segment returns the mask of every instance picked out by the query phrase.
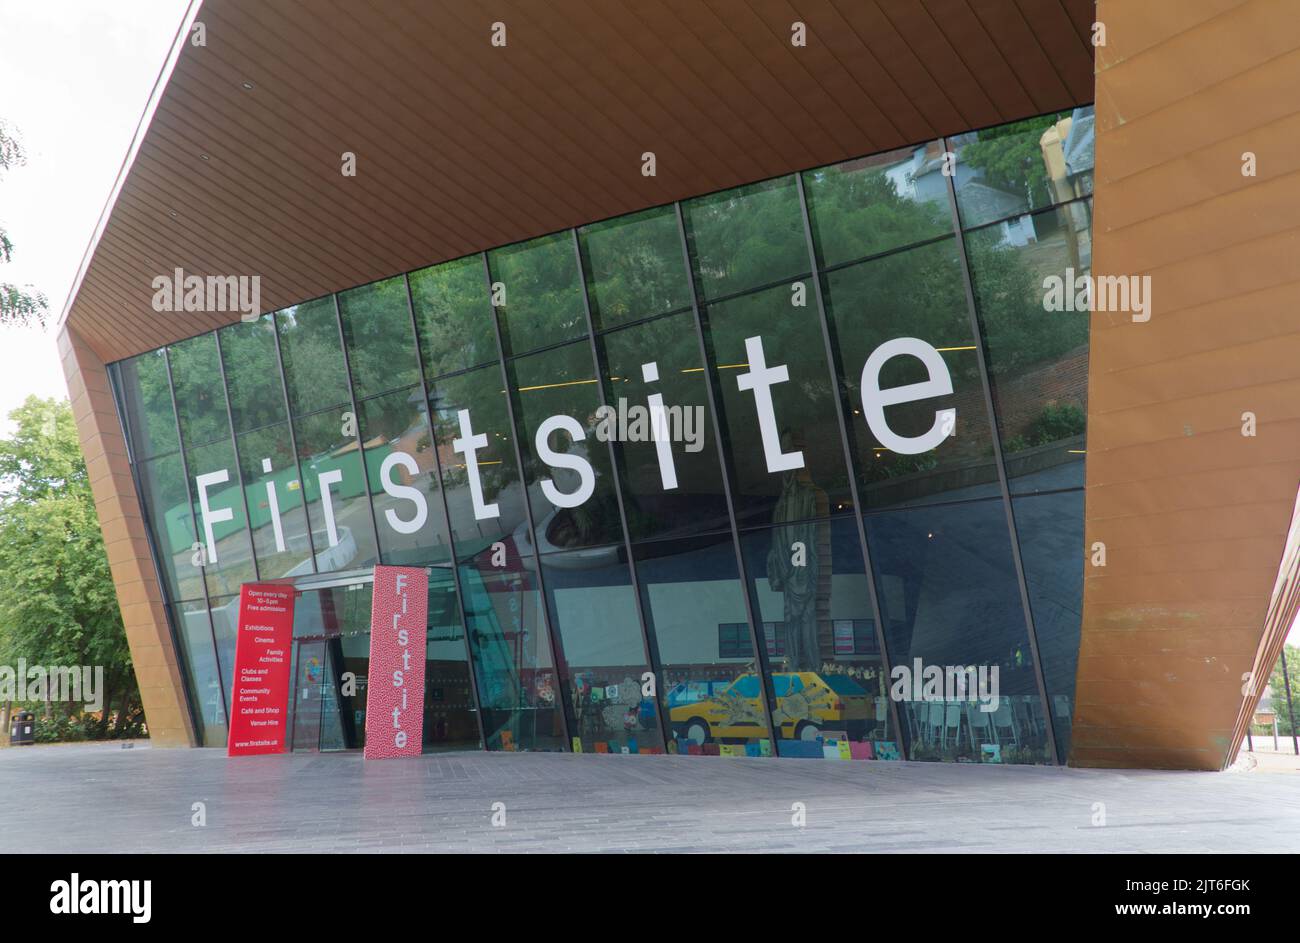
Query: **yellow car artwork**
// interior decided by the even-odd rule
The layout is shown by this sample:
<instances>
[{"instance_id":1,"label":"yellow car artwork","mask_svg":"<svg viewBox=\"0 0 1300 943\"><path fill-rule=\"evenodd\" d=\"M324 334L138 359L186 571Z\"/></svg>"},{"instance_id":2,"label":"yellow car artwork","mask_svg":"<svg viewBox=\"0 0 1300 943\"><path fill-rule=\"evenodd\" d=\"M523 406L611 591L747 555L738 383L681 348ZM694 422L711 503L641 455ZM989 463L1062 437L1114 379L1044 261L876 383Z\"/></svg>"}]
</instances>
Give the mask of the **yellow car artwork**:
<instances>
[{"instance_id":1,"label":"yellow car artwork","mask_svg":"<svg viewBox=\"0 0 1300 943\"><path fill-rule=\"evenodd\" d=\"M773 717L780 739L816 740L825 731L846 731L851 738L860 738L874 707L870 696L857 681L842 675L826 675L807 671L774 673L771 679L776 705ZM766 736L758 680L754 673L746 673L715 695L695 702L675 705L668 711L675 736L700 743L716 740L752 739Z\"/></svg>"}]
</instances>

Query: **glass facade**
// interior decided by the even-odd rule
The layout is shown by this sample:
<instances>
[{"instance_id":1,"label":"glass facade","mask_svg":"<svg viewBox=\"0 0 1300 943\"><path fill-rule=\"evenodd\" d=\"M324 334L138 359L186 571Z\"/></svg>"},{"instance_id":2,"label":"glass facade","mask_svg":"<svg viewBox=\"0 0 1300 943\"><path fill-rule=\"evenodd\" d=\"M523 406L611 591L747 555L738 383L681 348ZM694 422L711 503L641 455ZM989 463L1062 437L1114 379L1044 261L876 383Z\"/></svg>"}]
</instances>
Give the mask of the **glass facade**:
<instances>
[{"instance_id":1,"label":"glass facade","mask_svg":"<svg viewBox=\"0 0 1300 943\"><path fill-rule=\"evenodd\" d=\"M1091 272L1091 167L1084 108L844 162L579 227L338 292L110 365L195 722L206 745L224 744L239 584L260 578L298 581L291 740L295 749L343 750L363 744L370 568L379 563L426 567L430 576L425 748L1059 764L1068 752L1081 612L1088 311L1054 304ZM348 675L362 680L360 692L334 683Z\"/></svg>"}]
</instances>

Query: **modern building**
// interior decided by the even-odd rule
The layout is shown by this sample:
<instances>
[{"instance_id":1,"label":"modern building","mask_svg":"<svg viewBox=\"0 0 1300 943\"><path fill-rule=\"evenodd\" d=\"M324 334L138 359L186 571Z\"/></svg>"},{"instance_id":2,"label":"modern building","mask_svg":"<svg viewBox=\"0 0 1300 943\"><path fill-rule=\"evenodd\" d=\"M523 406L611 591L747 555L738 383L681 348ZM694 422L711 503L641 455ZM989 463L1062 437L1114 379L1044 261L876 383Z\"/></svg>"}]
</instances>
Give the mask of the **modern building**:
<instances>
[{"instance_id":1,"label":"modern building","mask_svg":"<svg viewBox=\"0 0 1300 943\"><path fill-rule=\"evenodd\" d=\"M364 739L372 577L377 563L426 567L430 580L424 749L556 750L1218 769L1233 759L1260 694L1242 680L1272 664L1297 608L1296 490L1300 475L1300 263L1294 227L1300 110L1281 90L1300 82L1300 27L1274 0L951 2L944 0L645 3L320 3L294 9L247 0L196 0L187 13L63 313L60 344L152 738L161 745L225 745L240 586L275 580L296 586L290 731L293 750L357 749Z\"/></svg>"}]
</instances>

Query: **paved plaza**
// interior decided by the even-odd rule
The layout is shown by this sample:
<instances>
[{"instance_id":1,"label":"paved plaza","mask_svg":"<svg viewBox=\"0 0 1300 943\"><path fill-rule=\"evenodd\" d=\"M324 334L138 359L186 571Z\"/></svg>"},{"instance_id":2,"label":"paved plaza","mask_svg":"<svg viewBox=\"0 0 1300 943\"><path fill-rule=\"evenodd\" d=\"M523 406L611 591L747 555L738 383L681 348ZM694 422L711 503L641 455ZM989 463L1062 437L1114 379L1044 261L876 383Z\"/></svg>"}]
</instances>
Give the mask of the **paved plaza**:
<instances>
[{"instance_id":1,"label":"paved plaza","mask_svg":"<svg viewBox=\"0 0 1300 943\"><path fill-rule=\"evenodd\" d=\"M1109 771L940 764L655 756L457 753L366 763L358 754L306 754L228 759L221 750L151 750L146 743L131 749L105 744L0 749L0 852L329 852L362 851L518 852L1201 852L1300 851L1300 772L1263 765L1220 773ZM207 825L193 826L194 803L202 803ZM807 816L803 828L791 825L798 802ZM493 826L496 803L504 803L504 826ZM1099 803L1104 804L1105 826L1093 825Z\"/></svg>"}]
</instances>

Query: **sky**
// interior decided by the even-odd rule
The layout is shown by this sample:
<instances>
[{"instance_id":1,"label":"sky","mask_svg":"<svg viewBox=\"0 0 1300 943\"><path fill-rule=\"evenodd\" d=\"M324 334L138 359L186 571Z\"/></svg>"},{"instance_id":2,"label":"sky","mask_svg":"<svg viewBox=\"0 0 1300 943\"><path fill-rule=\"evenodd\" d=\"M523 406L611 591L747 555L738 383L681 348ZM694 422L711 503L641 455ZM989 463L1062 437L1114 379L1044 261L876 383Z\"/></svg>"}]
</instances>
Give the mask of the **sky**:
<instances>
[{"instance_id":1,"label":"sky","mask_svg":"<svg viewBox=\"0 0 1300 943\"><path fill-rule=\"evenodd\" d=\"M44 291L49 300L51 323L58 317L152 89L187 5L185 0L0 0L0 40L3 50L3 78L0 82L0 116L20 136L28 162L0 177L0 217L15 247L12 262L0 265L0 279ZM64 398L67 392L52 333L0 327L0 435L13 430L6 416L30 394Z\"/></svg>"}]
</instances>

